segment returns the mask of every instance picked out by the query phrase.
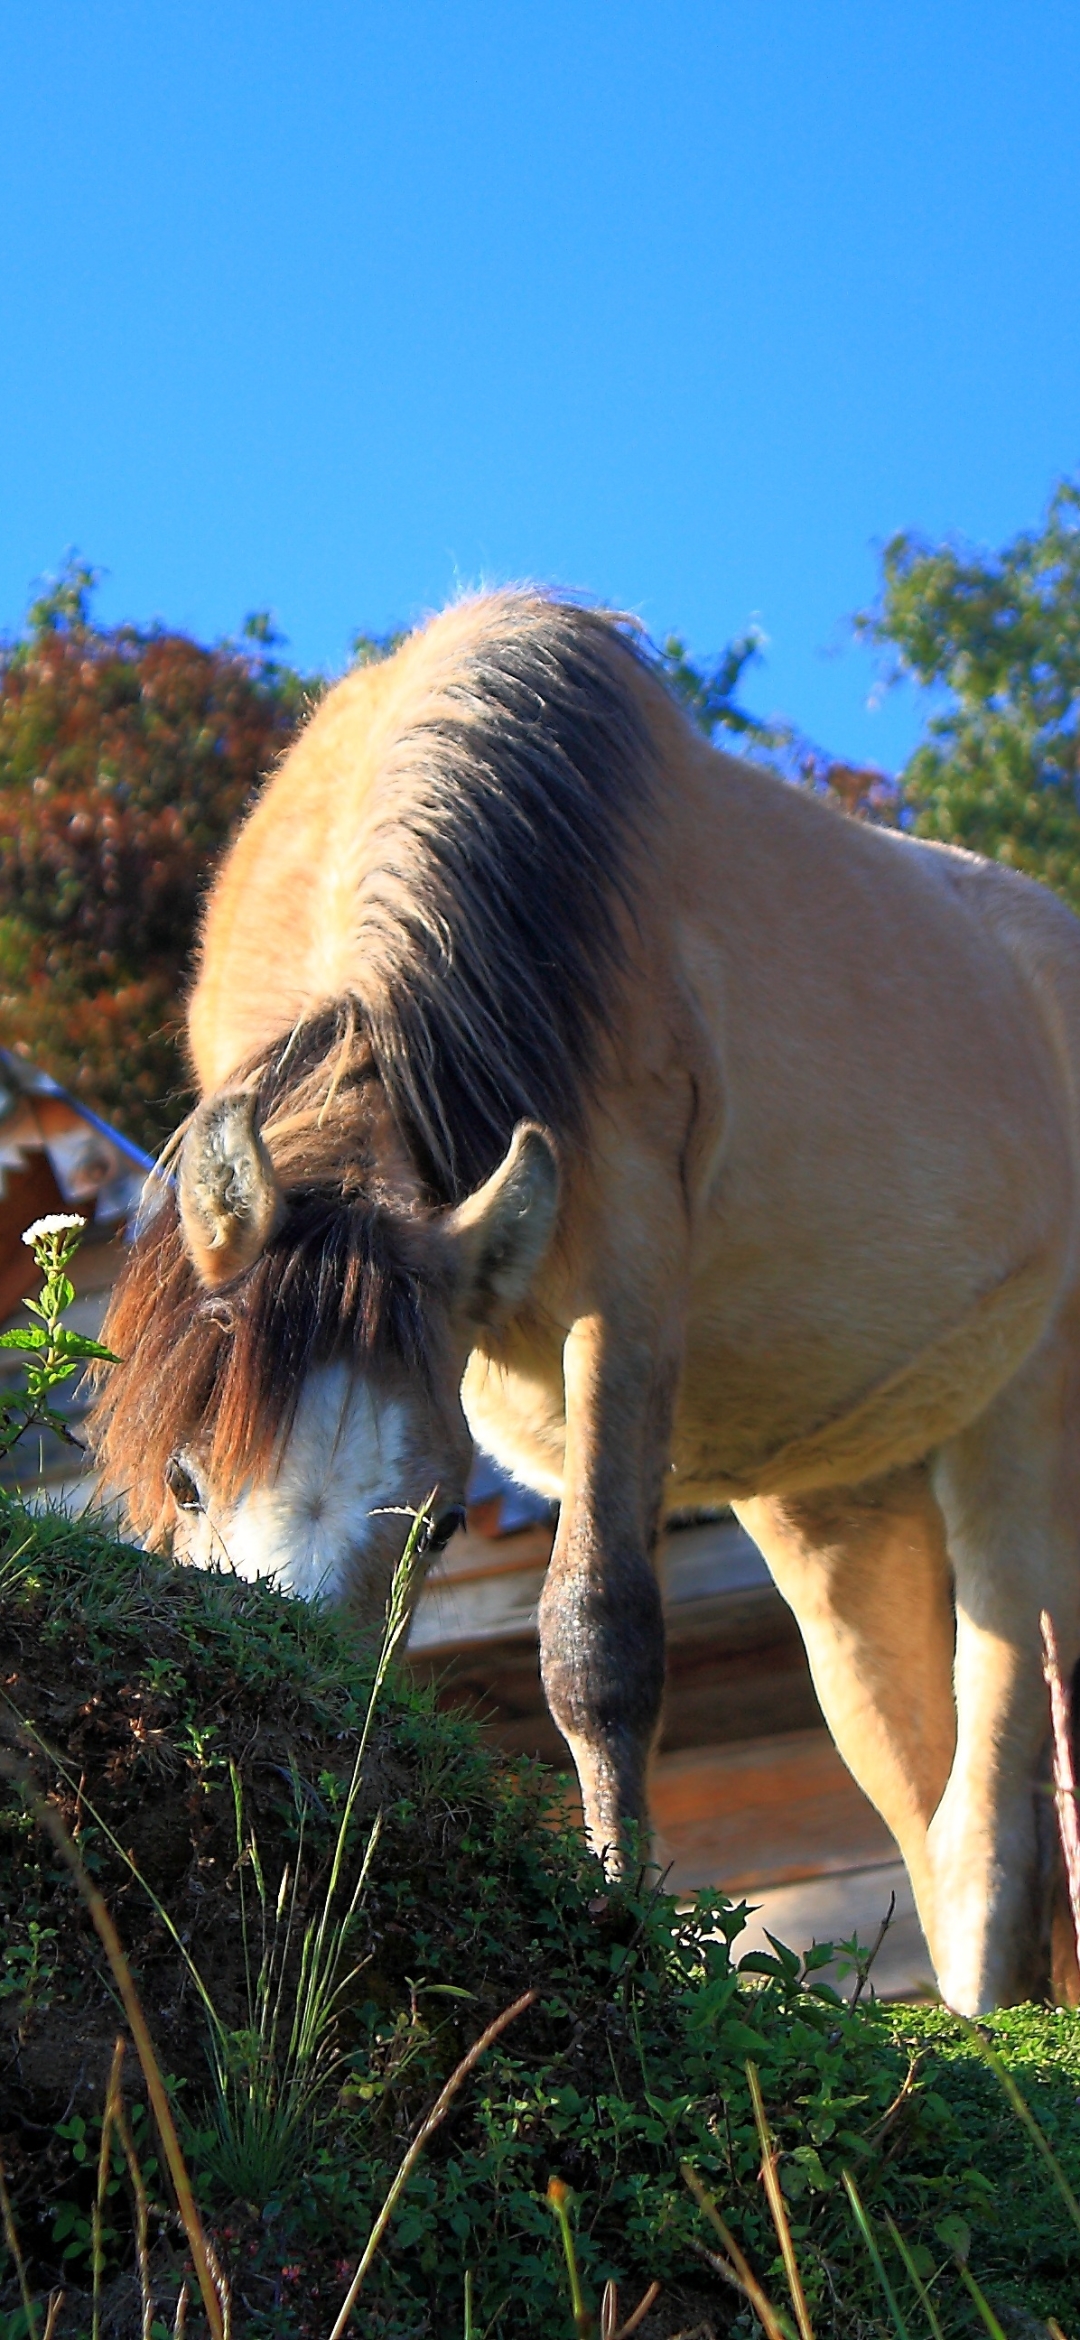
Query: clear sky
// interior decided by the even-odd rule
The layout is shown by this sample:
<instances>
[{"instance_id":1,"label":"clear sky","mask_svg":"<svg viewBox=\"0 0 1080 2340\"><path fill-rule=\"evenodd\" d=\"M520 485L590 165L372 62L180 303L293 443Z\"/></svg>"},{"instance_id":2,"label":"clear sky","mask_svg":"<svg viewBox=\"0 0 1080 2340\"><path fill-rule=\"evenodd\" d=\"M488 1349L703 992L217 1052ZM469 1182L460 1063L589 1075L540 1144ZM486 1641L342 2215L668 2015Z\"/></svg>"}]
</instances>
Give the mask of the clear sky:
<instances>
[{"instance_id":1,"label":"clear sky","mask_svg":"<svg viewBox=\"0 0 1080 2340\"><path fill-rule=\"evenodd\" d=\"M106 617L159 615L208 636L235 630L247 610L270 606L302 665L339 668L351 633L413 619L462 585L533 575L621 604L708 654L755 615L771 639L753 702L789 714L836 753L894 764L913 733L910 709L867 707L871 671L844 621L874 590L877 545L901 525L997 541L1038 516L1053 478L1080 461L1080 13L1075 0L662 0L89 0L7 0L0 16L0 626L18 623L30 583L74 545L108 572L99 605Z\"/></svg>"}]
</instances>

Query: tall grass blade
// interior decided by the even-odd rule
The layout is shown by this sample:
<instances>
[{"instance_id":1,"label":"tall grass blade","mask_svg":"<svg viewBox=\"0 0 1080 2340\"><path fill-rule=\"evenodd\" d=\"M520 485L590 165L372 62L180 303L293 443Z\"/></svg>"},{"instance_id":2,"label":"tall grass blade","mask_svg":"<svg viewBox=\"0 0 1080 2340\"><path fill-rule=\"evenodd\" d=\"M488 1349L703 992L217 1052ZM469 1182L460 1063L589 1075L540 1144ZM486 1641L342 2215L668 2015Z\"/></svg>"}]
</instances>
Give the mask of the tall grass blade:
<instances>
[{"instance_id":1,"label":"tall grass blade","mask_svg":"<svg viewBox=\"0 0 1080 2340\"><path fill-rule=\"evenodd\" d=\"M1028 2132L1050 2171L1056 2186L1076 2228L1080 2233L1080 2205L1050 2144L1013 2077L996 2051L977 2025L964 2016L958 2016L954 2019L959 2023L997 2077L1014 2111Z\"/></svg>"},{"instance_id":2,"label":"tall grass blade","mask_svg":"<svg viewBox=\"0 0 1080 2340\"><path fill-rule=\"evenodd\" d=\"M745 2066L762 2155L762 2176L780 2246L801 2340L815 2340L778 2175L776 2147L768 2125L756 2066L748 2059Z\"/></svg>"},{"instance_id":3,"label":"tall grass blade","mask_svg":"<svg viewBox=\"0 0 1080 2340\"><path fill-rule=\"evenodd\" d=\"M39 1825L50 1835L83 1898L106 1955L124 2007L146 2083L198 2281L212 2340L227 2340L224 2302L215 2282L206 2241L157 2058L123 1947L104 1899L92 1881L58 1813L37 1791L21 1766L0 1749L0 1768L19 1788Z\"/></svg>"},{"instance_id":4,"label":"tall grass blade","mask_svg":"<svg viewBox=\"0 0 1080 2340\"><path fill-rule=\"evenodd\" d=\"M237 1856L241 1871L240 1909L248 2016L246 2054L221 2018L205 1981L165 1906L78 1783L83 1805L149 1900L183 1958L207 2017L223 2175L237 2194L274 2193L304 2148L306 2124L332 2067L328 2044L339 2000L353 1978L353 1970L343 1971L346 1950L380 1837L381 1813L373 1821L347 1907L335 1917L335 1905L371 1735L388 1671L409 1624L430 1506L424 1506L413 1518L405 1549L394 1575L385 1624L348 1787L334 1839L329 1876L317 1918L305 1929L287 2043L278 2053L297 1917L304 1823L301 1809L299 1845L289 1884L286 1870L279 1886L272 1931L268 1925L269 1897L254 1834L245 1839L242 1783L236 1765L230 1765ZM6 1699L22 1741L38 1749L74 1793L76 1786L61 1758ZM243 1871L250 1866L259 1905L260 1959L255 1972Z\"/></svg>"},{"instance_id":5,"label":"tall grass blade","mask_svg":"<svg viewBox=\"0 0 1080 2340\"><path fill-rule=\"evenodd\" d=\"M976 2307L991 2340L1007 2340L1007 2336L971 2271L963 2262L956 2261L957 2270Z\"/></svg>"},{"instance_id":6,"label":"tall grass blade","mask_svg":"<svg viewBox=\"0 0 1080 2340\"><path fill-rule=\"evenodd\" d=\"M363 2283L382 2240L401 2194L426 2145L444 2118L456 2093L486 2051L510 2024L535 2003L539 1993L534 1988L525 1992L490 2024L473 2045L451 2075L402 2160L369 2236L359 2264L329 2336L329 2340L340 2340L348 2325Z\"/></svg>"},{"instance_id":7,"label":"tall grass blade","mask_svg":"<svg viewBox=\"0 0 1080 2340\"><path fill-rule=\"evenodd\" d=\"M739 2245L717 2209L715 2203L695 2171L685 2160L680 2165L680 2173L703 2214L716 2232L727 2255L726 2263L710 2251L704 2254L710 2264L750 2301L766 2334L766 2340L794 2340L794 2332L786 2317L773 2307L754 2274Z\"/></svg>"},{"instance_id":8,"label":"tall grass blade","mask_svg":"<svg viewBox=\"0 0 1080 2340\"><path fill-rule=\"evenodd\" d=\"M562 2179L553 2176L549 2181L546 2198L558 2224L569 2279L574 2327L578 2340L589 2340L595 2329L595 2320L585 2301L582 2289L569 2213L571 2190Z\"/></svg>"},{"instance_id":9,"label":"tall grass blade","mask_svg":"<svg viewBox=\"0 0 1080 2340\"><path fill-rule=\"evenodd\" d=\"M884 2216L891 2238L900 2257L922 2307L932 2334L932 2340L944 2340L944 2335L935 2309L906 2244L890 2214L886 2211Z\"/></svg>"},{"instance_id":10,"label":"tall grass blade","mask_svg":"<svg viewBox=\"0 0 1080 2340\"><path fill-rule=\"evenodd\" d=\"M841 2174L854 2216L887 2303L899 2340L909 2340L907 2329L887 2275L879 2249L853 2177L846 2168Z\"/></svg>"},{"instance_id":11,"label":"tall grass blade","mask_svg":"<svg viewBox=\"0 0 1080 2340\"><path fill-rule=\"evenodd\" d=\"M50 2294L47 2311L43 2340L53 2340L59 2317L66 2295L62 2288L56 2288Z\"/></svg>"}]
</instances>

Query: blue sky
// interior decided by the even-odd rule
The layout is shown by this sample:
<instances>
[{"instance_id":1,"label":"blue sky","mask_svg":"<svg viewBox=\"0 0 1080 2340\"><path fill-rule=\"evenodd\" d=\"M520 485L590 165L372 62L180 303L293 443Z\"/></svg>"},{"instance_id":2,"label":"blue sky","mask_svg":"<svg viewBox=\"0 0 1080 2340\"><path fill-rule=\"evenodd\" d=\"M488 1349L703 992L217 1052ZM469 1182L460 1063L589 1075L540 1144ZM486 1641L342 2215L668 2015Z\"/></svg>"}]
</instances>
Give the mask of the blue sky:
<instances>
[{"instance_id":1,"label":"blue sky","mask_svg":"<svg viewBox=\"0 0 1080 2340\"><path fill-rule=\"evenodd\" d=\"M901 525L997 541L1038 516L1053 478L1080 463L1080 10L1037 0L911 0L868 7L843 0L665 0L258 0L54 0L49 9L9 0L0 23L0 177L5 257L0 333L0 626L18 622L30 582L74 545L108 572L99 603L107 617L160 615L208 636L235 630L247 610L270 605L302 665L339 668L351 633L412 619L464 584L532 574L628 607L707 654L756 616L771 642L752 700L790 715L836 753L895 765L913 736L914 711L899 698L868 709L871 669L844 626L874 588L877 545Z\"/></svg>"}]
</instances>

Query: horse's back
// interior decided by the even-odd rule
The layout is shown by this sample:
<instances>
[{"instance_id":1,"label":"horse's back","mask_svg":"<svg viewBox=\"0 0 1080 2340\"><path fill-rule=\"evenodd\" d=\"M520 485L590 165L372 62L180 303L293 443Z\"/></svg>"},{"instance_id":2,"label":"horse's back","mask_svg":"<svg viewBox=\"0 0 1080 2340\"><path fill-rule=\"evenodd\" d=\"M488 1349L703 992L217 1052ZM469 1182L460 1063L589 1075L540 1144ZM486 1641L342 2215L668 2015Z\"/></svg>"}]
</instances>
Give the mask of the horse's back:
<instances>
[{"instance_id":1,"label":"horse's back","mask_svg":"<svg viewBox=\"0 0 1080 2340\"><path fill-rule=\"evenodd\" d=\"M686 1425L687 1461L711 1448L714 1492L761 1479L766 1460L787 1454L796 1482L887 1466L891 1420L910 1459L957 1410L975 1411L1030 1350L1075 1275L1078 1182L1077 1075L1080 1052L1080 925L1042 888L966 856L869 829L827 812L764 775L729 765L714 780L725 849L706 884L688 853L678 948L711 1047L721 1111L699 1152ZM832 1461L813 1444L819 1431L852 1415L878 1391L875 1428Z\"/></svg>"}]
</instances>

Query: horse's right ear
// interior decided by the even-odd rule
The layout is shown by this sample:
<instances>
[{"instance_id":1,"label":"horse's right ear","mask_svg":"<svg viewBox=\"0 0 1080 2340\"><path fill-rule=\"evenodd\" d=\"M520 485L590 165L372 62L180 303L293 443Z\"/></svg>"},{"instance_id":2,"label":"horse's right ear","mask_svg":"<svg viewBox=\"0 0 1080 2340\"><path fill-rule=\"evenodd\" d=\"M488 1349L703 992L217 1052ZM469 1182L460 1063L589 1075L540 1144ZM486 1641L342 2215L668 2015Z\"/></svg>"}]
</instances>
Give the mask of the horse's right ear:
<instances>
[{"instance_id":1,"label":"horse's right ear","mask_svg":"<svg viewBox=\"0 0 1080 2340\"><path fill-rule=\"evenodd\" d=\"M181 1149L178 1180L180 1220L185 1243L200 1282L211 1290L224 1285L253 1264L281 1223L284 1206L270 1159L255 1124L256 1099L245 1092L226 1092L203 1102L196 1110Z\"/></svg>"}]
</instances>

